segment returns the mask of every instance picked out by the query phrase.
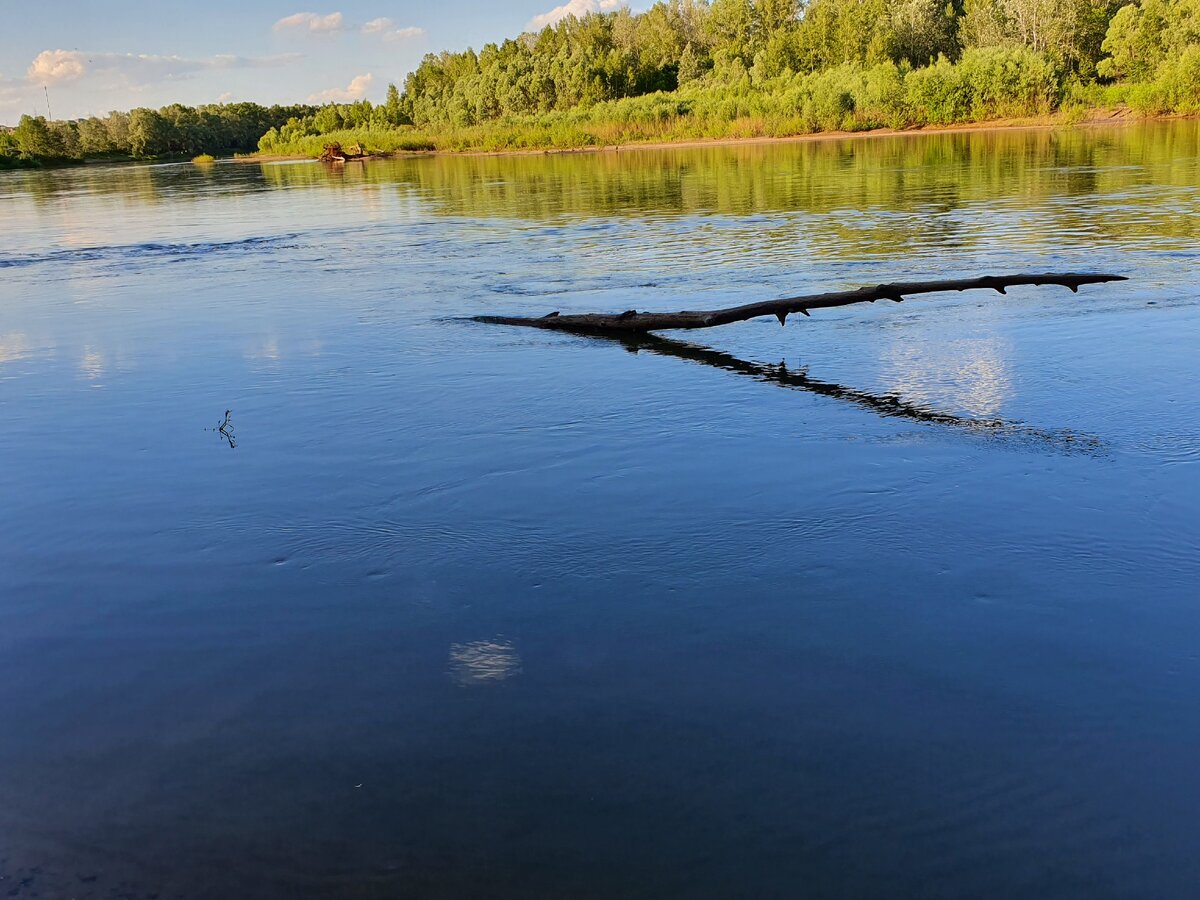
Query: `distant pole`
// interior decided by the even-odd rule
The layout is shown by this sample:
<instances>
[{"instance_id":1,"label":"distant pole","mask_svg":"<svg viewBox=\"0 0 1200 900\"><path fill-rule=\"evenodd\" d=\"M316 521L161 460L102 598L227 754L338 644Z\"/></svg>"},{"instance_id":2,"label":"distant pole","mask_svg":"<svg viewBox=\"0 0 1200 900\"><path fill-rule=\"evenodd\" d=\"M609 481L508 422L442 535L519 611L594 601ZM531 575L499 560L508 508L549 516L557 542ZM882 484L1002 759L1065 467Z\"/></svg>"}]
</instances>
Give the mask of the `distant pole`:
<instances>
[{"instance_id":1,"label":"distant pole","mask_svg":"<svg viewBox=\"0 0 1200 900\"><path fill-rule=\"evenodd\" d=\"M47 85L43 85L44 89L47 108L47 115L48 121L53 121L53 117L51 111Z\"/></svg>"}]
</instances>

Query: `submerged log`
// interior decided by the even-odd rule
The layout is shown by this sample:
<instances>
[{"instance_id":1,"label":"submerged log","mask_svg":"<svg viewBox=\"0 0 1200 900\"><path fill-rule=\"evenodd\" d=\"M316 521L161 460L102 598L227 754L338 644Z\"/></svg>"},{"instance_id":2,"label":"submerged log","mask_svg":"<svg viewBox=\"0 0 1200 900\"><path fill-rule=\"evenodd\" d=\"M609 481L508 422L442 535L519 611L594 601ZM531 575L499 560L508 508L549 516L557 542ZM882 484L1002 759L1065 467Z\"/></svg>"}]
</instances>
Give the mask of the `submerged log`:
<instances>
[{"instance_id":1,"label":"submerged log","mask_svg":"<svg viewBox=\"0 0 1200 900\"><path fill-rule=\"evenodd\" d=\"M770 315L776 316L783 326L789 313L798 313L808 316L811 309L831 308L879 300L903 301L906 295L979 289L992 289L1004 295L1009 287L1028 285L1060 285L1076 293L1081 285L1128 280L1125 276L1094 273L1048 273L981 277L964 279L901 282L864 287L854 290L800 296L708 311L683 311L672 313L640 312L632 309L616 314L597 313L563 315L556 311L541 317L520 317L485 315L474 317L477 322L538 328L579 333L608 334L640 334L663 330L708 328Z\"/></svg>"}]
</instances>

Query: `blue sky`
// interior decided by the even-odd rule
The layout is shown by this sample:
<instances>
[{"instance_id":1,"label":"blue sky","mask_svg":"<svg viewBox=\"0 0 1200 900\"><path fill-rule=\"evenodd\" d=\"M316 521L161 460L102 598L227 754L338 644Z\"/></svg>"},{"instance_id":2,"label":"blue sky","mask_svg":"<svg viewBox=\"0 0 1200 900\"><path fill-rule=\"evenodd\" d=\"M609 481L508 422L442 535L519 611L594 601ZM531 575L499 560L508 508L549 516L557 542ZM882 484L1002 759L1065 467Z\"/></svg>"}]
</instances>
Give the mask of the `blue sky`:
<instances>
[{"instance_id":1,"label":"blue sky","mask_svg":"<svg viewBox=\"0 0 1200 900\"><path fill-rule=\"evenodd\" d=\"M176 101L189 104L244 100L266 103L383 98L389 80L400 83L426 52L472 46L514 35L565 15L616 6L616 0L499 0L486 4L456 0L417 3L410 0L361 0L355 4L305 5L303 1L215 0L169 4L132 0L4 0L6 26L0 29L0 123L14 124L22 113L46 114L46 88L54 118L70 118L139 106L157 107Z\"/></svg>"}]
</instances>

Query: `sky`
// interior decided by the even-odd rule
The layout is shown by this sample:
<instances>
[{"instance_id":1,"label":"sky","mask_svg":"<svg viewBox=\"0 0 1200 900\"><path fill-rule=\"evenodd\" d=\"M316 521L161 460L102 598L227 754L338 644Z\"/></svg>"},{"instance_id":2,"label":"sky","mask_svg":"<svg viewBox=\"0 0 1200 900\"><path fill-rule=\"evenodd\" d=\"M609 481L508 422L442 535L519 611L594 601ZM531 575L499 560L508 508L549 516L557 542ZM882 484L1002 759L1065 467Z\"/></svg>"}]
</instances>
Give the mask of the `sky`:
<instances>
[{"instance_id":1,"label":"sky","mask_svg":"<svg viewBox=\"0 0 1200 900\"><path fill-rule=\"evenodd\" d=\"M494 0L484 3L461 0L361 0L353 4L298 5L296 0L198 0L188 3L135 0L0 0L0 124L14 124L25 113L69 119L143 106L156 108L174 102L189 104L254 101L266 104L383 99L389 82L400 83L427 52L476 47L546 25L566 15L614 8L619 0Z\"/></svg>"}]
</instances>

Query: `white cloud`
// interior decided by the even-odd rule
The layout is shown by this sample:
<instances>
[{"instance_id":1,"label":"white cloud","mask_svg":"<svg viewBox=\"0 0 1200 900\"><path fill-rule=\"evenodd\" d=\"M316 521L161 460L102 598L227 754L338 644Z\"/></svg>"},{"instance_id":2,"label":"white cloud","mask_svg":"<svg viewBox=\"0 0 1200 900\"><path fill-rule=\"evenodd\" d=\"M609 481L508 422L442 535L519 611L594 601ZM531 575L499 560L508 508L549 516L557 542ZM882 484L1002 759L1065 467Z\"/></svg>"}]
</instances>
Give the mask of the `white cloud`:
<instances>
[{"instance_id":1,"label":"white cloud","mask_svg":"<svg viewBox=\"0 0 1200 900\"><path fill-rule=\"evenodd\" d=\"M138 86L184 78L204 71L272 67L286 65L301 57L297 54L284 54L270 57L252 58L224 55L201 58L138 54L90 53L58 49L42 51L33 61L27 71L26 82L35 85L52 85L76 82L85 78L111 82L115 80L129 86Z\"/></svg>"},{"instance_id":2,"label":"white cloud","mask_svg":"<svg viewBox=\"0 0 1200 900\"><path fill-rule=\"evenodd\" d=\"M382 38L386 41L396 41L407 40L421 37L425 35L425 31L422 27L410 26L408 27L398 28L384 34Z\"/></svg>"},{"instance_id":3,"label":"white cloud","mask_svg":"<svg viewBox=\"0 0 1200 900\"><path fill-rule=\"evenodd\" d=\"M362 33L369 35L378 35L383 41L391 42L418 38L424 36L425 32L423 28L413 26L397 28L394 21L386 17L381 17L366 23L361 29Z\"/></svg>"},{"instance_id":4,"label":"white cloud","mask_svg":"<svg viewBox=\"0 0 1200 900\"><path fill-rule=\"evenodd\" d=\"M373 80L373 75L369 73L354 77L346 88L333 88L311 95L308 99L310 103L341 102L347 102L362 99Z\"/></svg>"},{"instance_id":5,"label":"white cloud","mask_svg":"<svg viewBox=\"0 0 1200 900\"><path fill-rule=\"evenodd\" d=\"M87 73L83 55L77 51L57 50L44 50L32 61L27 73L27 78L31 83L55 84L77 80Z\"/></svg>"},{"instance_id":6,"label":"white cloud","mask_svg":"<svg viewBox=\"0 0 1200 900\"><path fill-rule=\"evenodd\" d=\"M272 28L276 31L282 31L294 29L306 30L312 33L325 34L339 32L344 29L344 21L342 12L335 12L325 15L309 12L298 12L278 20Z\"/></svg>"},{"instance_id":7,"label":"white cloud","mask_svg":"<svg viewBox=\"0 0 1200 900\"><path fill-rule=\"evenodd\" d=\"M526 28L538 30L558 22L570 16L581 18L589 14L614 10L623 5L623 0L567 0L569 1L544 13L534 16L528 24Z\"/></svg>"}]
</instances>

